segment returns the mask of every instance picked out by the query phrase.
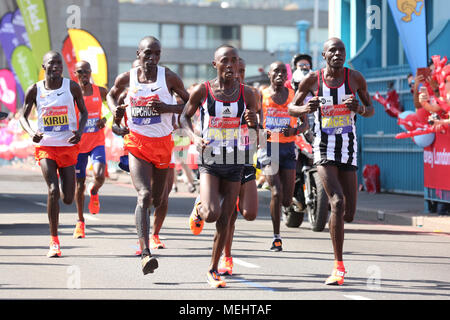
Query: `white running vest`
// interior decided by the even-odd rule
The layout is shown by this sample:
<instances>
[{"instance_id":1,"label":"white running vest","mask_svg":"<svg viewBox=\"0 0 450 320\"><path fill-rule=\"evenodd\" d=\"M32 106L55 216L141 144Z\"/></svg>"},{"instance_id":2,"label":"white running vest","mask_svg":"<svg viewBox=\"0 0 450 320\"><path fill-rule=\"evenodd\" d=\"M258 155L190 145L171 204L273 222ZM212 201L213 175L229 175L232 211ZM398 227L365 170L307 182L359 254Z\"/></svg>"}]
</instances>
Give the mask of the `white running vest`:
<instances>
[{"instance_id":1,"label":"white running vest","mask_svg":"<svg viewBox=\"0 0 450 320\"><path fill-rule=\"evenodd\" d=\"M70 90L70 79L63 78L62 85L59 89L53 90L47 90L44 85L44 79L36 83L37 87L36 104L38 116L38 131L43 133L43 139L37 144L41 146L72 146L74 145L67 142L73 135L73 131L77 130L78 126L77 119L77 112L75 109L74 99Z\"/></svg>"},{"instance_id":2,"label":"white running vest","mask_svg":"<svg viewBox=\"0 0 450 320\"><path fill-rule=\"evenodd\" d=\"M157 66L157 78L155 82L147 84L138 82L138 68L130 69L130 80L128 92L129 105L126 109L127 117L127 125L130 130L138 134L149 137L164 137L170 135L173 130L172 117L173 113L164 113L160 114L147 107L147 103L158 97L160 101L169 105L173 104L173 98L168 89L166 83L166 78L165 74L166 70L164 67Z\"/></svg>"}]
</instances>

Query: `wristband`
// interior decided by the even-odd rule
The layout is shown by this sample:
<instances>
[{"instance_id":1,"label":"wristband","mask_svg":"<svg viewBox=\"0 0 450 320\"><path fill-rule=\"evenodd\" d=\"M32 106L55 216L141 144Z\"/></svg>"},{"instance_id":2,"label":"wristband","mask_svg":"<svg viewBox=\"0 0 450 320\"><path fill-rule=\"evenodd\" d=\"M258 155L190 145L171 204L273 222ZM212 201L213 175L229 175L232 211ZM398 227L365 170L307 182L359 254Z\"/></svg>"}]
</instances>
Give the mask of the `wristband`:
<instances>
[{"instance_id":1,"label":"wristband","mask_svg":"<svg viewBox=\"0 0 450 320\"><path fill-rule=\"evenodd\" d=\"M366 112L366 106L363 105L359 105L363 108L363 111L359 113L362 117Z\"/></svg>"}]
</instances>

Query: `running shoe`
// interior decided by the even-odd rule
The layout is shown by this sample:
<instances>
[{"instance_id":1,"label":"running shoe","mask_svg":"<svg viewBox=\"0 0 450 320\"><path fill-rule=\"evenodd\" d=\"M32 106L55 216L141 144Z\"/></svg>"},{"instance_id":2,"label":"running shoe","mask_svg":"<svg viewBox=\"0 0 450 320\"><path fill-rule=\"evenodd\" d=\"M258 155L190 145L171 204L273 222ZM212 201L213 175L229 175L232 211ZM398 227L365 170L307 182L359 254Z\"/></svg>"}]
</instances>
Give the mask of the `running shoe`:
<instances>
[{"instance_id":1,"label":"running shoe","mask_svg":"<svg viewBox=\"0 0 450 320\"><path fill-rule=\"evenodd\" d=\"M52 257L60 257L61 255L60 244L57 242L53 240L50 241L50 246L49 251L47 255L47 257L51 258Z\"/></svg>"},{"instance_id":2,"label":"running shoe","mask_svg":"<svg viewBox=\"0 0 450 320\"><path fill-rule=\"evenodd\" d=\"M158 262L156 258L152 257L149 251L147 252L149 253L143 255L141 258L141 262L143 274L145 275L149 273L153 273L156 268L157 270L158 266Z\"/></svg>"},{"instance_id":3,"label":"running shoe","mask_svg":"<svg viewBox=\"0 0 450 320\"><path fill-rule=\"evenodd\" d=\"M207 280L211 287L218 288L223 288L226 286L226 282L220 278L220 277L217 271L213 270L211 270L207 272Z\"/></svg>"},{"instance_id":4,"label":"running shoe","mask_svg":"<svg viewBox=\"0 0 450 320\"><path fill-rule=\"evenodd\" d=\"M325 283L327 285L343 285L344 281L344 277L346 273L345 269L341 268L334 268L331 276L328 277Z\"/></svg>"},{"instance_id":5,"label":"running shoe","mask_svg":"<svg viewBox=\"0 0 450 320\"><path fill-rule=\"evenodd\" d=\"M190 183L188 185L188 190L190 193L194 193L196 190L196 188L194 184Z\"/></svg>"},{"instance_id":6,"label":"running shoe","mask_svg":"<svg viewBox=\"0 0 450 320\"><path fill-rule=\"evenodd\" d=\"M226 256L222 257L222 258L218 268L218 271L220 275L225 275L227 274L231 276L232 274L233 265L233 261L232 257L224 257Z\"/></svg>"},{"instance_id":7,"label":"running shoe","mask_svg":"<svg viewBox=\"0 0 450 320\"><path fill-rule=\"evenodd\" d=\"M282 240L280 239L275 239L272 244L272 247L270 249L271 251L275 251L278 252L282 251Z\"/></svg>"},{"instance_id":8,"label":"running shoe","mask_svg":"<svg viewBox=\"0 0 450 320\"><path fill-rule=\"evenodd\" d=\"M150 248L153 249L161 249L165 248L165 245L160 241L159 236L160 235L152 235L150 239Z\"/></svg>"},{"instance_id":9,"label":"running shoe","mask_svg":"<svg viewBox=\"0 0 450 320\"><path fill-rule=\"evenodd\" d=\"M204 221L198 214L197 207L201 204L200 200L200 196L199 195L196 199L195 204L189 219L189 223L190 229L194 235L196 235L200 234L204 226Z\"/></svg>"},{"instance_id":10,"label":"running shoe","mask_svg":"<svg viewBox=\"0 0 450 320\"><path fill-rule=\"evenodd\" d=\"M73 235L73 238L77 239L81 238L85 238L85 223L81 221L78 221L75 228Z\"/></svg>"},{"instance_id":11,"label":"running shoe","mask_svg":"<svg viewBox=\"0 0 450 320\"><path fill-rule=\"evenodd\" d=\"M91 181L88 188L90 196L90 201L88 207L90 213L95 215L99 213L100 209L99 195L98 194L94 195L91 192L92 189L94 185Z\"/></svg>"}]
</instances>

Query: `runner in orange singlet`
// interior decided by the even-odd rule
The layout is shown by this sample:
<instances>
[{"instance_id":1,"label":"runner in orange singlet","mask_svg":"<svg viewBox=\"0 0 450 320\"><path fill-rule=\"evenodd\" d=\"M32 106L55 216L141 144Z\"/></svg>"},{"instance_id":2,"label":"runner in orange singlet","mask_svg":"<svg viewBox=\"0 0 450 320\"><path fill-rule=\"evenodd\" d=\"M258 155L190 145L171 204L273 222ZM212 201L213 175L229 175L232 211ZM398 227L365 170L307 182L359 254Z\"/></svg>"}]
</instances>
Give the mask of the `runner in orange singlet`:
<instances>
[{"instance_id":1,"label":"runner in orange singlet","mask_svg":"<svg viewBox=\"0 0 450 320\"><path fill-rule=\"evenodd\" d=\"M105 179L106 158L105 149L105 134L103 128L105 127L106 119L102 117L102 102L106 100L107 91L104 87L99 87L91 83L91 67L89 63L85 61L79 61L75 67L75 74L80 85L83 94L83 98L88 112L88 120L84 130L84 134L80 142L80 152L78 156L76 168L77 184L75 199L78 213L78 221L73 234L74 238L85 238L85 223L83 213L84 209L85 195L86 168L90 157L93 167L94 181L90 183L88 189L90 196L90 201L88 207L90 214L98 214L100 210L100 205L98 191L104 183Z\"/></svg>"},{"instance_id":2,"label":"runner in orange singlet","mask_svg":"<svg viewBox=\"0 0 450 320\"><path fill-rule=\"evenodd\" d=\"M260 148L259 159L265 176L270 186L271 194L270 208L274 235L271 251L282 251L282 242L280 234L280 211L291 210L292 199L294 191L296 170L295 135L298 133L297 128L297 119L288 115L288 106L293 100L295 93L292 89L288 89L284 85L287 78L287 70L284 63L278 61L271 64L268 75L270 82L270 87L266 89L262 92L263 98L262 106L263 120L263 128L271 133L267 143L267 148Z\"/></svg>"}]
</instances>

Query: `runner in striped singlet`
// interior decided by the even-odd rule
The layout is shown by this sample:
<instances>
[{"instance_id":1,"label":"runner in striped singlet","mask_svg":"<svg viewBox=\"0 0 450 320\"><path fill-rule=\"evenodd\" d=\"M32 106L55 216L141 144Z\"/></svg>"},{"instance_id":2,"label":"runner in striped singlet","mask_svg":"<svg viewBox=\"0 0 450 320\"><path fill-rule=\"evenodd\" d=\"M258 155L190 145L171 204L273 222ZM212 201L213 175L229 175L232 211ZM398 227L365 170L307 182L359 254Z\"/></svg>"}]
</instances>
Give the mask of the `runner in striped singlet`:
<instances>
[{"instance_id":1,"label":"runner in striped singlet","mask_svg":"<svg viewBox=\"0 0 450 320\"><path fill-rule=\"evenodd\" d=\"M359 72L344 67L346 52L344 43L339 38L332 38L325 42L322 54L327 66L318 72L310 73L301 83L295 98L289 109L292 116L302 117L302 121L307 121L305 116L309 113L314 113L314 121L313 130L315 137L313 144L314 161L329 199L331 207L331 216L329 222L330 233L334 251L335 265L332 274L325 283L329 285L342 285L344 281L345 270L343 260L344 222L352 222L356 211L357 189L357 155L356 114L366 117L373 117L374 111L365 79ZM303 101L311 89L315 91L317 95L303 105ZM356 98L356 92L362 105Z\"/></svg>"},{"instance_id":2,"label":"runner in striped singlet","mask_svg":"<svg viewBox=\"0 0 450 320\"><path fill-rule=\"evenodd\" d=\"M199 85L193 89L181 117L181 123L200 152L199 162L200 180L200 195L195 204L189 222L191 230L197 236L201 231L205 222L216 222L216 232L214 239L211 261L207 275L207 281L213 287L225 287L227 283L218 275L218 264L227 239L229 220L235 209L237 199L241 186L241 181L245 160L242 156L245 152L248 141L248 128L256 128L256 112L256 103L255 96L251 88L240 83L236 76L239 64L239 57L237 49L228 45L224 45L215 50L213 65L217 72L216 78ZM192 124L191 119L200 107L201 136L195 134Z\"/></svg>"}]
</instances>

